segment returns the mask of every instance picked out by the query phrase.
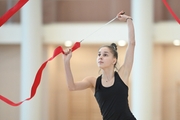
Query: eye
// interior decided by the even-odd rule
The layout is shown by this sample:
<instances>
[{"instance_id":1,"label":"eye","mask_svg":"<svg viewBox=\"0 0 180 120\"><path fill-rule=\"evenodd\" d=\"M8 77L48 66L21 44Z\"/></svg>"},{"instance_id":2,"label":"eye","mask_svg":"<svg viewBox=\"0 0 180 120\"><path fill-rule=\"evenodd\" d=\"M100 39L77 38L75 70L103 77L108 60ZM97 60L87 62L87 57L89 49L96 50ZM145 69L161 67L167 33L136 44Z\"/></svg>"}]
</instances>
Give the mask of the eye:
<instances>
[{"instance_id":1,"label":"eye","mask_svg":"<svg viewBox=\"0 0 180 120\"><path fill-rule=\"evenodd\" d=\"M98 52L98 56L101 56L100 52L99 54Z\"/></svg>"},{"instance_id":2,"label":"eye","mask_svg":"<svg viewBox=\"0 0 180 120\"><path fill-rule=\"evenodd\" d=\"M107 54L103 54L104 57L109 55Z\"/></svg>"}]
</instances>

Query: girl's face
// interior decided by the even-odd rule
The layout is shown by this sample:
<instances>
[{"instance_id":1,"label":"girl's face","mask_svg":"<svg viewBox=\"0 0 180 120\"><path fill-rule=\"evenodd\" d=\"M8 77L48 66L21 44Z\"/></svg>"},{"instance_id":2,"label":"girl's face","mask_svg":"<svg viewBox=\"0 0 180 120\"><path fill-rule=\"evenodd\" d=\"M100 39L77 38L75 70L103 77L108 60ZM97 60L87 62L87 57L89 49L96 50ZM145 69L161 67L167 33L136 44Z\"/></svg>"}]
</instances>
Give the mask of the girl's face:
<instances>
[{"instance_id":1,"label":"girl's face","mask_svg":"<svg viewBox=\"0 0 180 120\"><path fill-rule=\"evenodd\" d=\"M116 59L113 55L109 48L107 47L103 47L101 48L100 48L98 52L97 61L98 67L102 68L101 69L110 67L114 67L115 62L116 64Z\"/></svg>"}]
</instances>

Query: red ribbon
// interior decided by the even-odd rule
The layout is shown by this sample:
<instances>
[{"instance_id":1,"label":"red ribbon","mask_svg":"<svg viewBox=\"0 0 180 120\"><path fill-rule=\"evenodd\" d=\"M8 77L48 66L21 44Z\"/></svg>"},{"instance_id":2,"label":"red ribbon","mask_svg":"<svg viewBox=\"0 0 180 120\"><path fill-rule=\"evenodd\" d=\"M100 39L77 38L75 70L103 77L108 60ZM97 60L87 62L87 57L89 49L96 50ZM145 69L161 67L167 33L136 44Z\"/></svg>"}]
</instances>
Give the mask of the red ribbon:
<instances>
[{"instance_id":1,"label":"red ribbon","mask_svg":"<svg viewBox=\"0 0 180 120\"><path fill-rule=\"evenodd\" d=\"M0 19L0 26L1 26L12 16L25 4L29 1L27 0L19 0L17 4L6 12Z\"/></svg>"},{"instance_id":2,"label":"red ribbon","mask_svg":"<svg viewBox=\"0 0 180 120\"><path fill-rule=\"evenodd\" d=\"M162 0L162 1L165 5L168 10L177 22L180 24L180 19L178 17L171 8L168 4L166 0Z\"/></svg>"},{"instance_id":3,"label":"red ribbon","mask_svg":"<svg viewBox=\"0 0 180 120\"><path fill-rule=\"evenodd\" d=\"M17 106L21 105L24 101L27 101L33 98L36 93L36 91L41 81L42 71L43 73L44 68L45 68L47 63L52 60L58 55L61 53L64 54L64 52L61 46L57 47L54 51L53 56L43 63L36 74L34 81L34 82L31 88L31 92L30 97L20 102L16 103L1 95L0 96L0 100L1 100L8 104L12 106ZM73 51L80 47L80 42L77 42L73 45L72 50Z\"/></svg>"}]
</instances>

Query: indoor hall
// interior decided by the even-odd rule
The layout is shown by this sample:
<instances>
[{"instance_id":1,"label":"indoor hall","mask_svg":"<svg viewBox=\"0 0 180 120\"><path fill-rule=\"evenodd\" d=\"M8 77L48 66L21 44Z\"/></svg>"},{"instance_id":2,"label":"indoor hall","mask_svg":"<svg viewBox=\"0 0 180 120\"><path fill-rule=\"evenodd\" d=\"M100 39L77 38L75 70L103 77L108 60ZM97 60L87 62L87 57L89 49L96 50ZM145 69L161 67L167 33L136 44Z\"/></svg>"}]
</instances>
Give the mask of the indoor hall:
<instances>
[{"instance_id":1,"label":"indoor hall","mask_svg":"<svg viewBox=\"0 0 180 120\"><path fill-rule=\"evenodd\" d=\"M73 52L73 56L71 60L71 66L74 77L78 81L89 75L96 76L100 75L96 60L99 48L104 44L119 43L118 50L119 55L118 62L119 66L123 64L124 58L126 52L128 32L126 23L115 20L100 29L99 28L115 17L119 11L123 10L133 18L135 33L136 44L135 48L134 61L129 83L129 103L133 114L139 120L180 120L180 77L179 73L180 69L180 26L167 9L161 0L110 0L106 1L102 0L35 0L37 1L30 0L21 9L0 28L0 94L15 102L21 101L29 97L34 78L41 64L52 56L55 49L59 46L66 48L70 48L64 44L70 41L70 45L85 38L85 40L81 43L81 47ZM91 120L101 120L102 116L94 95L90 89L79 91L69 91L66 82L62 54L61 54L48 63L42 74L41 82L34 97L29 101L24 102L21 106L13 107L0 100L0 120ZM0 17L18 1L19 0L0 0ZM173 9L177 16L180 16L179 7L179 0L172 0L167 2Z\"/></svg>"}]
</instances>

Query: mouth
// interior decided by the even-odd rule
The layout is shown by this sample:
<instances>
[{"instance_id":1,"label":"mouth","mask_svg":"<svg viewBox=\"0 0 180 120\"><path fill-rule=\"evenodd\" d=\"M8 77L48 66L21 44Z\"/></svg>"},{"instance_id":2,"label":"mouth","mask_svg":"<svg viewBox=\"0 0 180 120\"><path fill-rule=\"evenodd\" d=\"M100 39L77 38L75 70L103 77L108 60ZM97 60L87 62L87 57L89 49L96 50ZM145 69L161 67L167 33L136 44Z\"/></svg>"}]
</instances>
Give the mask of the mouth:
<instances>
[{"instance_id":1,"label":"mouth","mask_svg":"<svg viewBox=\"0 0 180 120\"><path fill-rule=\"evenodd\" d=\"M100 64L104 63L102 61L98 61L99 65Z\"/></svg>"}]
</instances>

